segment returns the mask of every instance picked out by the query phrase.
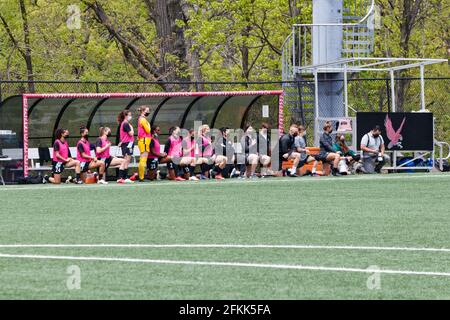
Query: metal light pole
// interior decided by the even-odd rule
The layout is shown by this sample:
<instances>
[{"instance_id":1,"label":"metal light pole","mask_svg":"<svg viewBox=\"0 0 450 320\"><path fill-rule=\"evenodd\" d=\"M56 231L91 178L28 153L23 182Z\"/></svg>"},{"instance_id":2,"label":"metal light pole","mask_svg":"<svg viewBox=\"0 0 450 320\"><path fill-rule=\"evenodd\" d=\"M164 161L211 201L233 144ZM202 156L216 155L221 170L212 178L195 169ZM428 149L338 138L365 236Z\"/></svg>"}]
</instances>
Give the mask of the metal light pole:
<instances>
[{"instance_id":1,"label":"metal light pole","mask_svg":"<svg viewBox=\"0 0 450 320\"><path fill-rule=\"evenodd\" d=\"M312 32L313 65L323 64L338 60L342 57L343 43L343 30L342 26L331 26L327 24L341 24L343 21L343 0L313 0L313 22L314 26ZM341 73L319 73L317 78L319 82L318 89L318 97L320 97L320 101L316 101L318 112L315 117L345 117L344 96L344 75Z\"/></svg>"}]
</instances>

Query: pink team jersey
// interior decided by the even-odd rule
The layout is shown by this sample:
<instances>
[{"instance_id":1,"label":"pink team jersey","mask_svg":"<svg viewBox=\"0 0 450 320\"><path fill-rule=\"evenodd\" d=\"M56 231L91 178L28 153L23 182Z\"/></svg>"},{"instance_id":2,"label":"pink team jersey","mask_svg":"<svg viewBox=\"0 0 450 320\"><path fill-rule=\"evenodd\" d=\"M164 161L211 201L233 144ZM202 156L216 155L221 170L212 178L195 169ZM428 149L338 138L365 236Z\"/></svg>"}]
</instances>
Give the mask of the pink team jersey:
<instances>
[{"instance_id":1,"label":"pink team jersey","mask_svg":"<svg viewBox=\"0 0 450 320\"><path fill-rule=\"evenodd\" d=\"M195 157L195 148L192 147L195 147L195 141L190 137L186 137L184 140L184 146L186 149L187 150L191 148L193 148L192 149L189 156L191 157Z\"/></svg>"},{"instance_id":2,"label":"pink team jersey","mask_svg":"<svg viewBox=\"0 0 450 320\"><path fill-rule=\"evenodd\" d=\"M150 152L148 156L148 158L152 159L156 159L159 157L153 153L153 150L155 150L159 155L160 151L160 144L159 139L154 136L153 135L151 142L151 148Z\"/></svg>"},{"instance_id":3,"label":"pink team jersey","mask_svg":"<svg viewBox=\"0 0 450 320\"><path fill-rule=\"evenodd\" d=\"M126 131L125 133L123 126L124 128L125 123L128 123L131 128L132 126L132 125L125 121L123 121L120 127L120 140L122 143L126 143L133 142L134 140L134 136L130 136Z\"/></svg>"},{"instance_id":4,"label":"pink team jersey","mask_svg":"<svg viewBox=\"0 0 450 320\"><path fill-rule=\"evenodd\" d=\"M202 157L211 157L213 154L213 147L210 138L203 136L201 138L201 146L199 146L197 147Z\"/></svg>"},{"instance_id":5,"label":"pink team jersey","mask_svg":"<svg viewBox=\"0 0 450 320\"><path fill-rule=\"evenodd\" d=\"M96 151L96 157L100 159L109 158L110 156L110 147L109 147L103 151L104 152L98 153ZM100 137L99 139L101 142L101 148L103 148L108 144L110 143L107 137Z\"/></svg>"},{"instance_id":6,"label":"pink team jersey","mask_svg":"<svg viewBox=\"0 0 450 320\"><path fill-rule=\"evenodd\" d=\"M168 155L173 158L180 157L182 157L182 139L181 137L177 138L175 138L172 136L169 137L170 145L168 152Z\"/></svg>"},{"instance_id":7,"label":"pink team jersey","mask_svg":"<svg viewBox=\"0 0 450 320\"><path fill-rule=\"evenodd\" d=\"M82 152L80 152L79 148L81 144L84 153L88 155L90 155L90 145L89 141L87 141L79 140L77 144L77 160L81 162L90 162L91 160L91 158L86 158L82 156Z\"/></svg>"},{"instance_id":8,"label":"pink team jersey","mask_svg":"<svg viewBox=\"0 0 450 320\"><path fill-rule=\"evenodd\" d=\"M56 157L56 149L60 150L58 151L61 157L62 157L65 159L67 159L69 154L69 146L67 142L67 141L62 142L61 140L56 140L54 144L53 159L53 161L62 163L63 161Z\"/></svg>"}]
</instances>

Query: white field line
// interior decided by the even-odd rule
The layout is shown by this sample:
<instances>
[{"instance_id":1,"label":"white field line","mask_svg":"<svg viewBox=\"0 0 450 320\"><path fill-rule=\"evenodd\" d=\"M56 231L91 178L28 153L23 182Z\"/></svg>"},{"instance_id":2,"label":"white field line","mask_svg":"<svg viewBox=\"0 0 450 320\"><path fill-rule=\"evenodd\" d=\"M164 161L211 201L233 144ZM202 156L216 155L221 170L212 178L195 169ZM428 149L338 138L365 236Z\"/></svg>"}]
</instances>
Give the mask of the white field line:
<instances>
[{"instance_id":1,"label":"white field line","mask_svg":"<svg viewBox=\"0 0 450 320\"><path fill-rule=\"evenodd\" d=\"M243 184L252 184L265 183L270 184L291 182L306 183L327 182L332 181L336 182L355 181L399 180L422 179L430 179L441 178L450 179L450 174L430 174L412 175L403 174L399 175L366 175L342 177L317 177L313 178L309 177L299 178L271 178L252 180L241 180L235 179L223 181L215 181L215 180L196 182L187 181L183 182L168 182L170 181L159 182L137 183L124 185L113 183L107 186L94 184L90 185L44 185L27 187L13 186L0 187L0 192L9 191L36 190L78 189L109 188L124 188L147 187L173 187L174 185L181 186L191 187L195 185L214 184L214 185Z\"/></svg>"},{"instance_id":2,"label":"white field line","mask_svg":"<svg viewBox=\"0 0 450 320\"><path fill-rule=\"evenodd\" d=\"M92 256L88 257L78 256L63 256L41 255L13 254L4 254L0 253L0 258L21 259L59 260L83 261L112 262L142 263L147 264L159 264L182 265L216 266L223 267L239 267L256 268L277 269L300 270L320 271L341 272L366 273L372 273L402 275L435 276L439 276L450 277L450 273L446 272L412 271L408 270L373 269L369 268L365 269L357 268L335 267L296 265L274 264L251 263L231 262L197 261L173 260L161 260L149 259L129 258L107 257L98 257Z\"/></svg>"},{"instance_id":3,"label":"white field line","mask_svg":"<svg viewBox=\"0 0 450 320\"><path fill-rule=\"evenodd\" d=\"M235 249L301 249L324 250L344 250L367 251L394 251L417 252L441 252L450 253L450 248L411 247L393 247L371 246L357 246L335 245L330 246L324 245L279 245L257 244L0 244L0 248L82 248L139 248L188 248Z\"/></svg>"}]
</instances>

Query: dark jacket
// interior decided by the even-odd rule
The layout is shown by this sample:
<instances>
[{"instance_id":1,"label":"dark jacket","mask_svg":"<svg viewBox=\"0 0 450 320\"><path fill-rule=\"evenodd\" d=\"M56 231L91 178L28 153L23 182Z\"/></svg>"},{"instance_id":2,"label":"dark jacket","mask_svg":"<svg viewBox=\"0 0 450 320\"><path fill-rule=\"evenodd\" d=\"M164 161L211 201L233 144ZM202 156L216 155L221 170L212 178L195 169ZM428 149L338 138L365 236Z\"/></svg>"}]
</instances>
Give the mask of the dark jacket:
<instances>
[{"instance_id":1,"label":"dark jacket","mask_svg":"<svg viewBox=\"0 0 450 320\"><path fill-rule=\"evenodd\" d=\"M324 132L321 137L320 140L320 151L323 152L327 152L334 153L335 151L333 148L333 140L330 134Z\"/></svg>"},{"instance_id":2,"label":"dark jacket","mask_svg":"<svg viewBox=\"0 0 450 320\"><path fill-rule=\"evenodd\" d=\"M282 156L287 153L290 154L294 151L294 146L295 138L289 134L285 134L280 138L279 145L280 159L284 157Z\"/></svg>"},{"instance_id":3,"label":"dark jacket","mask_svg":"<svg viewBox=\"0 0 450 320\"><path fill-rule=\"evenodd\" d=\"M220 139L218 139L215 145L215 149L217 153L227 157L228 164L232 163L234 157L236 152L232 142L223 137Z\"/></svg>"}]
</instances>

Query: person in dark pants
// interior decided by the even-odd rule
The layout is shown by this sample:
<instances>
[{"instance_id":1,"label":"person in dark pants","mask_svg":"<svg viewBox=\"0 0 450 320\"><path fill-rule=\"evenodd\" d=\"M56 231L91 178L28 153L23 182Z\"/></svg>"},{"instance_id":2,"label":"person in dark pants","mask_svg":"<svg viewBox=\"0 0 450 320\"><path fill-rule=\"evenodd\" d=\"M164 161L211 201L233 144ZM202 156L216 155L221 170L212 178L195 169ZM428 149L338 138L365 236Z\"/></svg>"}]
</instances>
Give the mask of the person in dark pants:
<instances>
[{"instance_id":1,"label":"person in dark pants","mask_svg":"<svg viewBox=\"0 0 450 320\"><path fill-rule=\"evenodd\" d=\"M236 151L231 140L229 140L230 129L227 127L223 127L219 129L222 136L216 141L215 146L215 150L216 154L224 155L227 159L227 163L222 172L222 176L225 178L230 178L232 172L235 167L235 155Z\"/></svg>"},{"instance_id":2,"label":"person in dark pants","mask_svg":"<svg viewBox=\"0 0 450 320\"><path fill-rule=\"evenodd\" d=\"M294 144L295 142L295 138L298 134L298 125L292 124L289 129L289 132L281 137L279 143L280 170L281 170L282 162L289 160L293 160L293 164L292 168L288 170L288 175L292 177L297 177L296 172L298 166L300 161L300 153L296 152Z\"/></svg>"}]
</instances>

